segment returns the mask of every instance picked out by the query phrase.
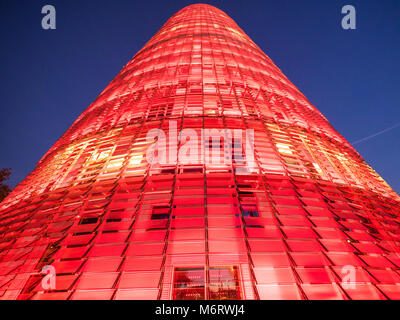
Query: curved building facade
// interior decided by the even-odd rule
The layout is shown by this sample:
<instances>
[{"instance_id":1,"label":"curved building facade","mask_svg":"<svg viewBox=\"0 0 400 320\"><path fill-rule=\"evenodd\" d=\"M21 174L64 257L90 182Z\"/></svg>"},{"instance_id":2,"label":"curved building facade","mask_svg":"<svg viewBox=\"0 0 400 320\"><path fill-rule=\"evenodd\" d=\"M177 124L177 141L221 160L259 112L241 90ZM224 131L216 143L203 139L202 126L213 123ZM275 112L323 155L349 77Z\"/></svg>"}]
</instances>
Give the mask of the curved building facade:
<instances>
[{"instance_id":1,"label":"curved building facade","mask_svg":"<svg viewBox=\"0 0 400 320\"><path fill-rule=\"evenodd\" d=\"M44 156L35 169L0 205L0 299L367 299L400 299L399 214L400 198L246 34L223 12L211 6L199 4L187 7L175 14L128 64Z\"/></svg>"}]
</instances>

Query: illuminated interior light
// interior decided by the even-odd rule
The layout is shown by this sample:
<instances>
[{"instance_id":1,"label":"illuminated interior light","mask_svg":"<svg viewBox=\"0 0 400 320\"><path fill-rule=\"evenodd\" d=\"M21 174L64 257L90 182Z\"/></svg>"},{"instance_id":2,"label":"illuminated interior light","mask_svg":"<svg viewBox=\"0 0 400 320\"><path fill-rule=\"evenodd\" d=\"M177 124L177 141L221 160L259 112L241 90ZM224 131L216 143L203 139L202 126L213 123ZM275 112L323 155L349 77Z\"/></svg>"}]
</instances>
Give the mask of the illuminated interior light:
<instances>
[{"instance_id":1,"label":"illuminated interior light","mask_svg":"<svg viewBox=\"0 0 400 320\"><path fill-rule=\"evenodd\" d=\"M323 175L323 172L319 165L317 163L313 163L313 165L317 171L320 175Z\"/></svg>"},{"instance_id":2,"label":"illuminated interior light","mask_svg":"<svg viewBox=\"0 0 400 320\"><path fill-rule=\"evenodd\" d=\"M107 169L116 169L122 167L122 166L124 162L124 160L119 160L121 161L112 162L107 165Z\"/></svg>"},{"instance_id":3,"label":"illuminated interior light","mask_svg":"<svg viewBox=\"0 0 400 320\"><path fill-rule=\"evenodd\" d=\"M284 144L278 143L276 145L278 149L279 152L285 154L291 155L294 153L290 150L290 146Z\"/></svg>"},{"instance_id":4,"label":"illuminated interior light","mask_svg":"<svg viewBox=\"0 0 400 320\"><path fill-rule=\"evenodd\" d=\"M135 166L141 164L143 159L143 155L139 154L140 155L134 155L130 158L129 165L131 166Z\"/></svg>"}]
</instances>

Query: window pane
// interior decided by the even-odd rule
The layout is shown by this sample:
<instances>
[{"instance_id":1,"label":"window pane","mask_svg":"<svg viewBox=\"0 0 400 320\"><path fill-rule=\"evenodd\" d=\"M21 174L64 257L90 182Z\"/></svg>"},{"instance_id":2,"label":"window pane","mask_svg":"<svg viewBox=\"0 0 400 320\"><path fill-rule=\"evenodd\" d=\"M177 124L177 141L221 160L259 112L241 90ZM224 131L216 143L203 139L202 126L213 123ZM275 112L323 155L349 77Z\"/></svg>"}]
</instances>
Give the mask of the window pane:
<instances>
[{"instance_id":1,"label":"window pane","mask_svg":"<svg viewBox=\"0 0 400 320\"><path fill-rule=\"evenodd\" d=\"M205 300L205 279L204 268L175 268L174 283L174 293L173 295L175 300Z\"/></svg>"},{"instance_id":2,"label":"window pane","mask_svg":"<svg viewBox=\"0 0 400 320\"><path fill-rule=\"evenodd\" d=\"M210 268L209 272L210 276L210 281L209 290L210 294L209 299L212 300L240 300L240 291L238 273L237 267L219 267L217 268Z\"/></svg>"}]
</instances>

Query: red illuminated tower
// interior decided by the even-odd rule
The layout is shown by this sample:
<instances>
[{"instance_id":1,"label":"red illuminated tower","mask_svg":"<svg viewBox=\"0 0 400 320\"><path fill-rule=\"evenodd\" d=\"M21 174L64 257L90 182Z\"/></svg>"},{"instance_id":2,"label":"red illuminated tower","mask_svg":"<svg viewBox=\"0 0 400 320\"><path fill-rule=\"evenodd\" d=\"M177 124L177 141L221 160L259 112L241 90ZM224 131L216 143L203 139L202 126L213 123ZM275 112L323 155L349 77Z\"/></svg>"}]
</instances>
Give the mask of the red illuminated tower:
<instances>
[{"instance_id":1,"label":"red illuminated tower","mask_svg":"<svg viewBox=\"0 0 400 320\"><path fill-rule=\"evenodd\" d=\"M211 6L200 4L187 7L175 14L128 64L39 162L35 169L0 206L0 299L400 299L399 216L399 197L258 47L225 13ZM185 162L179 157L181 149L188 140L199 143L198 153ZM167 146L164 161L149 162L148 151L163 143ZM218 154L227 161L220 163L205 161L207 148L221 147ZM219 132L219 139L205 139L204 131L211 129ZM182 132L190 133L196 140L179 139ZM159 128L166 135L151 136ZM54 288L51 276L53 269L56 274ZM230 140L227 133L240 133Z\"/></svg>"}]
</instances>

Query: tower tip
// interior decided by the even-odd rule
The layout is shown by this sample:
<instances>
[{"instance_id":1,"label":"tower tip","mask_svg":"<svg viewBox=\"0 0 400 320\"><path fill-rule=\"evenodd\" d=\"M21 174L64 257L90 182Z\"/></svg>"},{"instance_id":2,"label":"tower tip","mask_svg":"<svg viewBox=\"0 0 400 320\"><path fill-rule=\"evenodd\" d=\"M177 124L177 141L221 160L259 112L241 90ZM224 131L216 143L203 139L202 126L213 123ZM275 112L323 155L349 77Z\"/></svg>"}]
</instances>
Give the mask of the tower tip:
<instances>
[{"instance_id":1,"label":"tower tip","mask_svg":"<svg viewBox=\"0 0 400 320\"><path fill-rule=\"evenodd\" d=\"M210 8L215 9L221 11L220 9L212 5L204 3L193 3L195 4L191 4L183 8L182 10L189 9L193 9L202 7L207 8L207 7Z\"/></svg>"}]
</instances>

